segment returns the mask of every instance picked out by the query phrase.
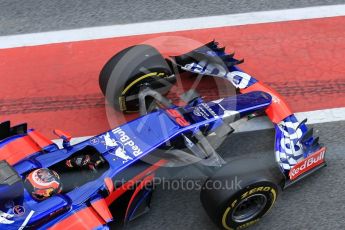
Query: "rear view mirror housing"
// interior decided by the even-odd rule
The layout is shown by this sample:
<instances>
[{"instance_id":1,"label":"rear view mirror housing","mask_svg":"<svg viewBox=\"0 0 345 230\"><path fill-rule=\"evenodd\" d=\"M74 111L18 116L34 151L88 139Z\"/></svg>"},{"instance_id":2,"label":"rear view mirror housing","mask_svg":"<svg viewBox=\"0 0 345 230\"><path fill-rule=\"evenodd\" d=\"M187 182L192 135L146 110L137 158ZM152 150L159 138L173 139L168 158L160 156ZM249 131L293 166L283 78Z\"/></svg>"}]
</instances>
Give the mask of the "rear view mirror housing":
<instances>
[{"instance_id":1,"label":"rear view mirror housing","mask_svg":"<svg viewBox=\"0 0 345 230\"><path fill-rule=\"evenodd\" d=\"M63 140L63 147L65 148L70 147L70 141L72 138L71 134L68 133L58 129L54 129L56 130L53 130L53 133L57 136Z\"/></svg>"}]
</instances>

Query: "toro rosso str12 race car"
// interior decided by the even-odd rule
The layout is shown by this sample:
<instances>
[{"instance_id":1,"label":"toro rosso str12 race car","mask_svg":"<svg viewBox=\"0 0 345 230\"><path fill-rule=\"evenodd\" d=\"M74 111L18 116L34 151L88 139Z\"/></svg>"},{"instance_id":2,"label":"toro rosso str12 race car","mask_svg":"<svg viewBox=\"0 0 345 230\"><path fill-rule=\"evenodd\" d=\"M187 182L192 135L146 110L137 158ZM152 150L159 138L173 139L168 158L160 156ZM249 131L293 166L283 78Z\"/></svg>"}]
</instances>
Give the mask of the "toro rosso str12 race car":
<instances>
[{"instance_id":1,"label":"toro rosso str12 race car","mask_svg":"<svg viewBox=\"0 0 345 230\"><path fill-rule=\"evenodd\" d=\"M226 54L225 49L213 41L180 56L163 57L155 47L148 45L137 45L124 49L109 60L102 69L99 80L100 87L110 105L123 113L139 111L140 117L101 134L74 145L70 143L71 135L60 130L54 130L55 134L63 140L63 147L60 147L35 130L27 128L26 124L11 126L9 120L0 124L0 229L108 229L117 223L127 224L148 210L153 189L152 182L159 170L166 166L172 166L178 162L197 164L207 168L208 178L205 183L214 180L223 182L232 181L236 176L241 182L241 187L218 190L205 186L201 189L200 199L207 214L218 227L224 229L241 229L256 223L260 218L272 208L280 191L326 165L325 160L325 149L313 135L313 130L307 127L306 120L298 121L282 97L276 92L237 67L242 61L234 58L234 54ZM209 139L213 136L228 137L234 130L230 124L243 118L253 117L266 114L274 125L276 131L273 163L245 158L233 161L225 161ZM238 94L207 102L194 90L189 90L180 96L186 102L181 106L174 105L166 96L176 80L178 73L223 79L235 87ZM178 72L173 74L174 68Z\"/></svg>"}]
</instances>

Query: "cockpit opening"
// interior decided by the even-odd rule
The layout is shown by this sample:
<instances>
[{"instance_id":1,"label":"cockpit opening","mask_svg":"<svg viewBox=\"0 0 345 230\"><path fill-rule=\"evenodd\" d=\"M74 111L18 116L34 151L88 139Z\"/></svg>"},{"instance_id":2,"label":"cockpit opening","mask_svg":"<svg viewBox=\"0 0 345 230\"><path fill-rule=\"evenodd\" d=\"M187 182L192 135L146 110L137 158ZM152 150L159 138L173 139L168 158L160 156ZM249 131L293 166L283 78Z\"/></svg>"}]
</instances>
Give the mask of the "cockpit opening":
<instances>
[{"instance_id":1,"label":"cockpit opening","mask_svg":"<svg viewBox=\"0 0 345 230\"><path fill-rule=\"evenodd\" d=\"M66 193L100 177L103 173L109 169L109 164L99 152L93 146L88 146L76 152L66 159L48 168L35 169L28 174L25 179L25 186L27 190L36 201L41 201L60 193Z\"/></svg>"}]
</instances>

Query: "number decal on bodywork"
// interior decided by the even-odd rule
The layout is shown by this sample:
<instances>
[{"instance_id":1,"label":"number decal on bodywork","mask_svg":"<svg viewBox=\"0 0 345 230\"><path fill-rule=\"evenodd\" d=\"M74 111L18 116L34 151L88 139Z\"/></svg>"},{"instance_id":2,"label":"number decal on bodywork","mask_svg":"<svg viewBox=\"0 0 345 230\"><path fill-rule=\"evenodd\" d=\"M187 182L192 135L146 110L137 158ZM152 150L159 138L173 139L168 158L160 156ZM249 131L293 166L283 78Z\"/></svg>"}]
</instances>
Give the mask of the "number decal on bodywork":
<instances>
[{"instance_id":1,"label":"number decal on bodywork","mask_svg":"<svg viewBox=\"0 0 345 230\"><path fill-rule=\"evenodd\" d=\"M174 109L169 109L167 110L166 111L170 117L176 121L180 126L185 127L190 125L190 124L182 115L181 113Z\"/></svg>"}]
</instances>

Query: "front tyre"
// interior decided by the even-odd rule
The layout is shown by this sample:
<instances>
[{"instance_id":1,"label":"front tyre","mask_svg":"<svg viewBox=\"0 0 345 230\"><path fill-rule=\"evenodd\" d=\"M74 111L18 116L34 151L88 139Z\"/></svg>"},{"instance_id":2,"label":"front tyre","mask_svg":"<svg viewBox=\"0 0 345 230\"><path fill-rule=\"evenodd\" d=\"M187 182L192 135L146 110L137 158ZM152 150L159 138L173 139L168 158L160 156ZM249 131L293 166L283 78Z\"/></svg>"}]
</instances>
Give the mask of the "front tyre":
<instances>
[{"instance_id":1,"label":"front tyre","mask_svg":"<svg viewBox=\"0 0 345 230\"><path fill-rule=\"evenodd\" d=\"M276 201L283 182L284 182L284 176L276 165L264 160L254 159L242 159L233 161L219 169L216 173L206 180L201 191L200 198L202 204L206 212L213 222L222 229L233 230L246 228L258 222L274 205Z\"/></svg>"},{"instance_id":2,"label":"front tyre","mask_svg":"<svg viewBox=\"0 0 345 230\"><path fill-rule=\"evenodd\" d=\"M147 45L137 45L126 48L115 55L105 64L100 73L99 80L100 89L112 107L119 111L126 113L135 112L139 110L139 101L138 96L142 86L148 86L152 89L157 91L163 95L167 94L175 81L170 68L163 56L154 47Z\"/></svg>"},{"instance_id":3,"label":"front tyre","mask_svg":"<svg viewBox=\"0 0 345 230\"><path fill-rule=\"evenodd\" d=\"M234 194L235 195L229 195L230 198L225 202L221 208L221 216L218 217L218 225L225 229L242 229L250 226L258 222L262 216L264 216L273 206L277 198L278 192L278 188L275 184L268 182L257 182L259 183L252 184Z\"/></svg>"}]
</instances>

